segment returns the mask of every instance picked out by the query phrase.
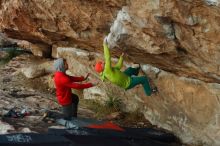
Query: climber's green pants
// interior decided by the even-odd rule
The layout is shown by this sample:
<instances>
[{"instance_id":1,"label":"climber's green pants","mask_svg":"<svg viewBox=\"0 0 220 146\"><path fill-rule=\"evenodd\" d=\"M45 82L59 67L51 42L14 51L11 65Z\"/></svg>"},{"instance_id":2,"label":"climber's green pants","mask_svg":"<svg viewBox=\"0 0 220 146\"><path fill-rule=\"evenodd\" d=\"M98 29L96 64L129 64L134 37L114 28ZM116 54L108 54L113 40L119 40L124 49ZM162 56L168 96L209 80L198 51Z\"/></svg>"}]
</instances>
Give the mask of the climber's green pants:
<instances>
[{"instance_id":1,"label":"climber's green pants","mask_svg":"<svg viewBox=\"0 0 220 146\"><path fill-rule=\"evenodd\" d=\"M139 72L140 68L132 68L130 67L128 68L123 72L127 75L131 77L131 82L128 88L126 89L130 89L136 86L137 85L142 84L143 87L146 95L150 96L152 92L151 89L150 84L147 77L145 76L137 76Z\"/></svg>"}]
</instances>

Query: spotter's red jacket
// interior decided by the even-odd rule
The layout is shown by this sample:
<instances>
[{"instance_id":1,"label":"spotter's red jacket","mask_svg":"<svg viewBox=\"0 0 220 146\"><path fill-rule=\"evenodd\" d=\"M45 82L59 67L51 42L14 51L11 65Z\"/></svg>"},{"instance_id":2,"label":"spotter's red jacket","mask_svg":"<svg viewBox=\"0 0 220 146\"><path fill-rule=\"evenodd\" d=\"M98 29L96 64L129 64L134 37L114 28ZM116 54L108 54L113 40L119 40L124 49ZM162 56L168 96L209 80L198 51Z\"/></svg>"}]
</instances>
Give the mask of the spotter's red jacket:
<instances>
[{"instance_id":1,"label":"spotter's red jacket","mask_svg":"<svg viewBox=\"0 0 220 146\"><path fill-rule=\"evenodd\" d=\"M54 80L56 89L56 93L57 99L59 103L60 104L64 106L72 103L72 99L71 97L72 95L71 88L78 89L82 89L89 88L93 86L91 83L87 83L83 84L75 83L76 82L84 81L86 79L83 77L77 77L69 76L62 72L57 71L56 73L55 71Z\"/></svg>"}]
</instances>

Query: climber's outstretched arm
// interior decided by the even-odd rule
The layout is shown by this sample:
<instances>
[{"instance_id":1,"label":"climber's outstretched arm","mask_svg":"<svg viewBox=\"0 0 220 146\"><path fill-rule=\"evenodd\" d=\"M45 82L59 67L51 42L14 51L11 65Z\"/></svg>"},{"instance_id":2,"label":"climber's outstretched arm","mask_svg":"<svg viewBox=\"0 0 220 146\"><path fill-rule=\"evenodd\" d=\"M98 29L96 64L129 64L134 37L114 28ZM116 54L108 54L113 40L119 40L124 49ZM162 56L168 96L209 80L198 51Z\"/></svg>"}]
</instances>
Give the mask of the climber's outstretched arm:
<instances>
[{"instance_id":1,"label":"climber's outstretched arm","mask_svg":"<svg viewBox=\"0 0 220 146\"><path fill-rule=\"evenodd\" d=\"M104 47L104 51L105 63L105 71L106 69L109 70L110 69L111 71L111 58L109 49L107 45L108 44L104 42L103 47Z\"/></svg>"},{"instance_id":2,"label":"climber's outstretched arm","mask_svg":"<svg viewBox=\"0 0 220 146\"><path fill-rule=\"evenodd\" d=\"M120 57L116 65L115 64L115 68L118 68L120 70L122 68L123 64L123 60L124 52Z\"/></svg>"}]
</instances>

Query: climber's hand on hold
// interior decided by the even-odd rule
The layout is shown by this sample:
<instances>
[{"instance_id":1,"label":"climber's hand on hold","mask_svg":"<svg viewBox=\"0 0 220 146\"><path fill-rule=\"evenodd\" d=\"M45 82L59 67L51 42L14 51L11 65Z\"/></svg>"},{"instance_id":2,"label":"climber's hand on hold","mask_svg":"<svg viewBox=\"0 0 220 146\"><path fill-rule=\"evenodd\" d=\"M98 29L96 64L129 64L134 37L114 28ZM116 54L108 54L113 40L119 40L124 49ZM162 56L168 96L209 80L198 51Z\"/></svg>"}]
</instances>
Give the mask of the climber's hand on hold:
<instances>
[{"instance_id":1,"label":"climber's hand on hold","mask_svg":"<svg viewBox=\"0 0 220 146\"><path fill-rule=\"evenodd\" d=\"M107 45L108 45L107 35L104 39L104 42L103 43Z\"/></svg>"},{"instance_id":2,"label":"climber's hand on hold","mask_svg":"<svg viewBox=\"0 0 220 146\"><path fill-rule=\"evenodd\" d=\"M84 80L87 80L90 75L90 73L88 73L85 78Z\"/></svg>"},{"instance_id":3,"label":"climber's hand on hold","mask_svg":"<svg viewBox=\"0 0 220 146\"><path fill-rule=\"evenodd\" d=\"M92 80L91 82L93 86L97 86L99 83L100 82L96 80Z\"/></svg>"}]
</instances>

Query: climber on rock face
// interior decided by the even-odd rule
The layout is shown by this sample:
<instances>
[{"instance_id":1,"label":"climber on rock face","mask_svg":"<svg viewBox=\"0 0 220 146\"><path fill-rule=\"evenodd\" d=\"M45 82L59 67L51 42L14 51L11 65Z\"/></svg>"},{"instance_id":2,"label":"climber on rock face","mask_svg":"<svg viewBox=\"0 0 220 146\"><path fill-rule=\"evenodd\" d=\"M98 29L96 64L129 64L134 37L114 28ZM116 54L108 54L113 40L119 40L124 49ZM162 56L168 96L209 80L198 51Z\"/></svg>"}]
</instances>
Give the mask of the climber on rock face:
<instances>
[{"instance_id":1,"label":"climber on rock face","mask_svg":"<svg viewBox=\"0 0 220 146\"><path fill-rule=\"evenodd\" d=\"M83 89L92 87L98 83L94 82L93 84L91 83L83 83L85 84L75 83L77 82L81 82L87 79L89 74L85 77L81 76L82 77L78 77L70 76L65 73L68 68L68 65L65 59L61 58L55 60L54 65L56 71L54 76L54 80L56 89L56 93L57 99L59 103L62 107L63 112L64 116L64 119L69 120L73 117L77 117L77 108L79 100L78 96L76 94L72 94L71 92L71 88L78 89Z\"/></svg>"},{"instance_id":2,"label":"climber on rock face","mask_svg":"<svg viewBox=\"0 0 220 146\"><path fill-rule=\"evenodd\" d=\"M130 67L126 69L126 70L122 72L120 69L122 68L123 64L123 57L124 53L121 55L117 63L113 68L111 64L111 59L110 52L108 46L107 38L105 38L103 43L104 51L105 63L101 61L98 61L95 66L95 68L96 72L100 73L101 77L101 79L104 81L106 79L115 84L127 90L128 89L130 89L136 86L137 85L142 84L143 87L146 95L149 96L153 93L157 92L157 88L151 89L149 81L147 77L145 76L137 76L139 72L140 68L140 64L138 67L134 68Z\"/></svg>"}]
</instances>

